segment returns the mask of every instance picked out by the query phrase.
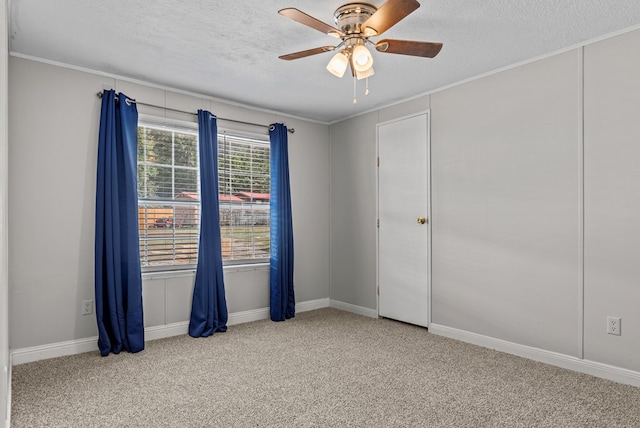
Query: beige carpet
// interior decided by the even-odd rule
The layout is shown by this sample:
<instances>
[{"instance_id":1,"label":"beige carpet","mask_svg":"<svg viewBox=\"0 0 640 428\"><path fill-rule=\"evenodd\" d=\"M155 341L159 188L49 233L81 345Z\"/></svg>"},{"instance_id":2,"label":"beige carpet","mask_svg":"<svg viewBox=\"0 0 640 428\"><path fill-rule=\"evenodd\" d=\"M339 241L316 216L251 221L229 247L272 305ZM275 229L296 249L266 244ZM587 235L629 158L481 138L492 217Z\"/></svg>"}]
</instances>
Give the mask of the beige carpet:
<instances>
[{"instance_id":1,"label":"beige carpet","mask_svg":"<svg viewBox=\"0 0 640 428\"><path fill-rule=\"evenodd\" d=\"M263 321L233 326L225 333L199 339L182 336L149 342L143 353L112 355L103 359L95 352L16 366L13 371L12 424L13 428L30 427L508 427L640 427L640 389L565 370L430 334L424 329L388 320L376 320L332 309L299 313L296 318L282 323Z\"/></svg>"}]
</instances>

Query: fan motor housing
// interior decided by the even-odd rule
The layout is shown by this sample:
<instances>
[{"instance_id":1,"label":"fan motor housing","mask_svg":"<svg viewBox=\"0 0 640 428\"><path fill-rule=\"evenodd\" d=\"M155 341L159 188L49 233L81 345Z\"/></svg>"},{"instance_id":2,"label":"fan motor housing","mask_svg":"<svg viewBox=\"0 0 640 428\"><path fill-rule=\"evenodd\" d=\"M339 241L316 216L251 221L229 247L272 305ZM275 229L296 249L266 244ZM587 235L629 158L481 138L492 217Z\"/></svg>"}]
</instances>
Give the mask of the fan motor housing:
<instances>
[{"instance_id":1,"label":"fan motor housing","mask_svg":"<svg viewBox=\"0 0 640 428\"><path fill-rule=\"evenodd\" d=\"M367 3L350 3L342 6L337 9L334 14L334 20L339 29L346 35L357 34L361 34L361 25L372 15L377 11L377 7Z\"/></svg>"}]
</instances>

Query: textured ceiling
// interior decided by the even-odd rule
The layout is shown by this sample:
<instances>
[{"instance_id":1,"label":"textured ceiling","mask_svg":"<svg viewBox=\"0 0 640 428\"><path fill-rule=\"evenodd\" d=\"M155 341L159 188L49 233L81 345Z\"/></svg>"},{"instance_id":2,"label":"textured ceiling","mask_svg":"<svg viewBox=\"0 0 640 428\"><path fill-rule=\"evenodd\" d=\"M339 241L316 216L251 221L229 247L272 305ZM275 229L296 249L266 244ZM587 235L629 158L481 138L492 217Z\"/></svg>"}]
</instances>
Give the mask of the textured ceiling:
<instances>
[{"instance_id":1,"label":"textured ceiling","mask_svg":"<svg viewBox=\"0 0 640 428\"><path fill-rule=\"evenodd\" d=\"M292 61L278 60L279 55L337 43L335 39L279 15L278 9L295 7L333 26L333 13L345 0L316 1L312 0L239 1L189 0L10 0L10 52L35 57L122 76L324 122L331 122L417 95L481 74L640 24L640 0L424 0L419 9L382 35L387 38L443 42L444 46L437 58L429 59L373 52L376 75L370 79L370 94L364 97L364 81L358 81L358 104L352 105L353 80L349 77L338 79L324 69L333 54L327 53ZM372 5L381 6L383 0L371 0Z\"/></svg>"}]
</instances>

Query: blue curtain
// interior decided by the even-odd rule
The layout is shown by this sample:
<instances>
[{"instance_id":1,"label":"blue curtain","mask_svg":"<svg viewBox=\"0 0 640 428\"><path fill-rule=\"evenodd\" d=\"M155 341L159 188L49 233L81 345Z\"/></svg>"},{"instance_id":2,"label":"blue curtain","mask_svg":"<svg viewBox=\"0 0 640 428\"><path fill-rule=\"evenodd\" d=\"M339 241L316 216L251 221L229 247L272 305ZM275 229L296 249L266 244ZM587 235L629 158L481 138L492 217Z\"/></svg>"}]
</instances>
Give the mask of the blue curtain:
<instances>
[{"instance_id":1,"label":"blue curtain","mask_svg":"<svg viewBox=\"0 0 640 428\"><path fill-rule=\"evenodd\" d=\"M209 336L216 332L225 332L227 328L228 315L226 303L223 272L219 212L217 145L217 118L208 111L198 110L201 197L201 213L200 234L196 275L192 303L192 308L188 334L193 337L204 337Z\"/></svg>"},{"instance_id":2,"label":"blue curtain","mask_svg":"<svg viewBox=\"0 0 640 428\"><path fill-rule=\"evenodd\" d=\"M272 321L284 321L295 316L295 303L293 277L294 259L293 234L289 174L288 149L288 132L286 126L282 124L273 124L270 129L270 156L271 178L270 221L270 314Z\"/></svg>"},{"instance_id":3,"label":"blue curtain","mask_svg":"<svg viewBox=\"0 0 640 428\"><path fill-rule=\"evenodd\" d=\"M126 95L119 93L117 97L114 90L107 90L103 92L98 147L95 240L95 293L96 315L99 333L98 344L101 355L105 356L112 352L116 354L123 349L130 352L137 352L144 349L144 334L141 269L140 265L137 198L137 121L138 115L135 103L129 101Z\"/></svg>"}]
</instances>

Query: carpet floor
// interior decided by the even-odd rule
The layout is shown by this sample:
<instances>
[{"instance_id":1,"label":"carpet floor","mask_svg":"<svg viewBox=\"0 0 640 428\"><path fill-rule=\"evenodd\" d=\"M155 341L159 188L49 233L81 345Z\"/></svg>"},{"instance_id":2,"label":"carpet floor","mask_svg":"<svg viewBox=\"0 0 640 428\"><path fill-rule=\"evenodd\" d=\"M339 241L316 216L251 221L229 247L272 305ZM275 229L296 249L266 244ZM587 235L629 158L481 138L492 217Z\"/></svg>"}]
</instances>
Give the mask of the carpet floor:
<instances>
[{"instance_id":1,"label":"carpet floor","mask_svg":"<svg viewBox=\"0 0 640 428\"><path fill-rule=\"evenodd\" d=\"M640 427L640 388L624 385L430 334L425 329L385 319L373 319L328 308L297 314L295 318L281 323L261 321L231 326L228 332L201 339L179 336L149 342L141 353L100 357L98 351L20 365L13 368L12 389L12 427L482 427L608 427Z\"/></svg>"}]
</instances>

